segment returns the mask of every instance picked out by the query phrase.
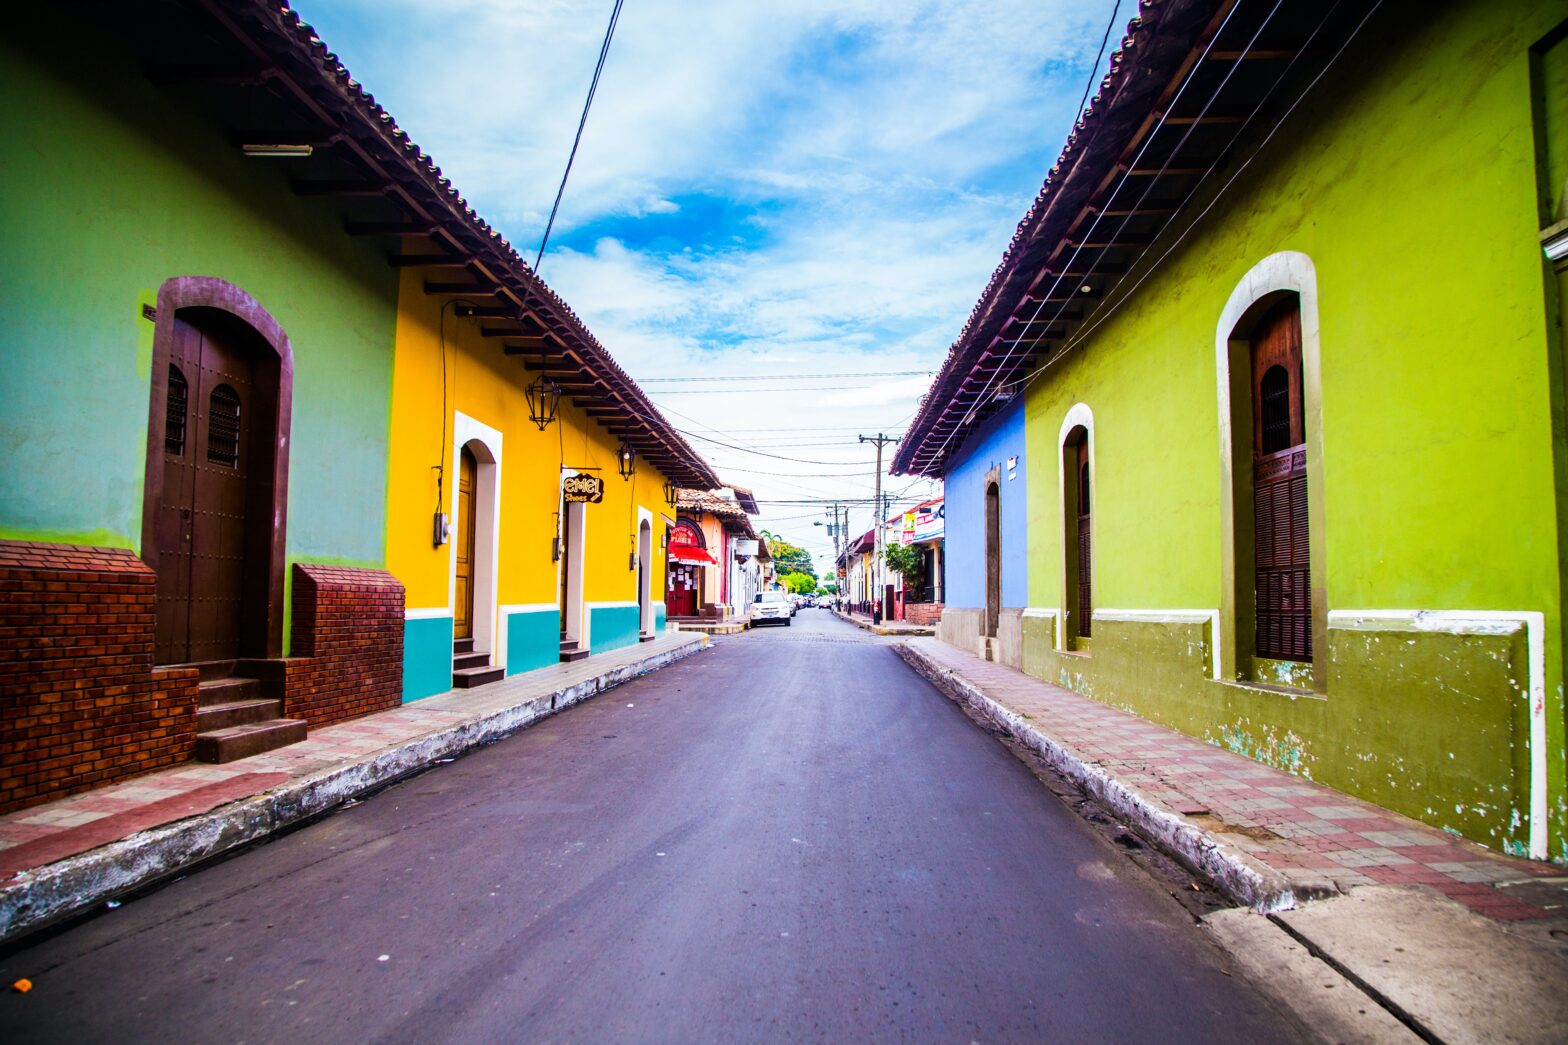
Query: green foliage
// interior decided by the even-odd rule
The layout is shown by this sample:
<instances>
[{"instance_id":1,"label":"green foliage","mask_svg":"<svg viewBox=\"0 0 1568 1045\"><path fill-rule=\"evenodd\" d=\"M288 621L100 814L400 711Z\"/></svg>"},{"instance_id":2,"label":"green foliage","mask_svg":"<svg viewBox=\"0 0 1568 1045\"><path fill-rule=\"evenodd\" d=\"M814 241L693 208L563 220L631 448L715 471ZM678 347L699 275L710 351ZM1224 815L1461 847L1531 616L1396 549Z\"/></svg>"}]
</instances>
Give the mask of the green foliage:
<instances>
[{"instance_id":1,"label":"green foliage","mask_svg":"<svg viewBox=\"0 0 1568 1045\"><path fill-rule=\"evenodd\" d=\"M778 579L791 593L805 595L814 594L817 588L817 582L814 576L796 572L791 572L780 575Z\"/></svg>"},{"instance_id":2,"label":"green foliage","mask_svg":"<svg viewBox=\"0 0 1568 1045\"><path fill-rule=\"evenodd\" d=\"M816 574L810 553L805 550L786 541L780 537L774 536L769 541L769 549L779 574L797 573L807 575L815 580Z\"/></svg>"},{"instance_id":3,"label":"green foliage","mask_svg":"<svg viewBox=\"0 0 1568 1045\"><path fill-rule=\"evenodd\" d=\"M829 594L837 594L837 588L836 581L830 581L822 582L819 586L819 591Z\"/></svg>"},{"instance_id":4,"label":"green foliage","mask_svg":"<svg viewBox=\"0 0 1568 1045\"><path fill-rule=\"evenodd\" d=\"M918 586L920 582L920 575L922 568L922 557L920 552L914 545L890 544L884 548L884 558L888 567L902 576L907 586Z\"/></svg>"}]
</instances>

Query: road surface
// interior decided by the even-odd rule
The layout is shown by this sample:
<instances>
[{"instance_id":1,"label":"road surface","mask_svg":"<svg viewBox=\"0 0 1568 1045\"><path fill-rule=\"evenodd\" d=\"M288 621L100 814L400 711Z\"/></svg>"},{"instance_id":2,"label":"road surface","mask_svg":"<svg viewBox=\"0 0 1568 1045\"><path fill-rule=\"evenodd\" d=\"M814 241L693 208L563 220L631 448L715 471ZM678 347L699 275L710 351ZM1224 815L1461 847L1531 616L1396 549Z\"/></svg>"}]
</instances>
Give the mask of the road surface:
<instances>
[{"instance_id":1,"label":"road surface","mask_svg":"<svg viewBox=\"0 0 1568 1045\"><path fill-rule=\"evenodd\" d=\"M904 665L887 644L817 610L802 610L792 627L751 631L312 824L0 958L0 984L30 976L34 991L0 996L0 1041L771 1041L1295 1041L1295 1032L1213 951L1185 911L1045 789L1019 761Z\"/></svg>"}]
</instances>

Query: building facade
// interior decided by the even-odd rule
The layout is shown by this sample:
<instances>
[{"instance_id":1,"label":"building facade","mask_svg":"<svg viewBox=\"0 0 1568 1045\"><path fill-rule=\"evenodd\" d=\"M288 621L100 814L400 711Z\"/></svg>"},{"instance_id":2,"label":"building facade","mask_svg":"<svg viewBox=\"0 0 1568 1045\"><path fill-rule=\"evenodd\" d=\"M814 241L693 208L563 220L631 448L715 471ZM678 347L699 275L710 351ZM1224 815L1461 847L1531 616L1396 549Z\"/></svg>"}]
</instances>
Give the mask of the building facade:
<instances>
[{"instance_id":1,"label":"building facade","mask_svg":"<svg viewBox=\"0 0 1568 1045\"><path fill-rule=\"evenodd\" d=\"M757 505L749 489L730 487L719 490L681 489L677 496L678 515L669 538L671 570L665 598L671 618L687 621L722 621L745 615L761 580L760 538L749 516L757 513Z\"/></svg>"},{"instance_id":2,"label":"building facade","mask_svg":"<svg viewBox=\"0 0 1568 1045\"><path fill-rule=\"evenodd\" d=\"M1173 0L1145 8L954 349L896 462L901 470L948 477L950 593L943 637L968 642L988 482L973 482L1010 458L997 433L1023 441L1027 539L1017 647L1001 642L997 657L1039 677L1512 853L1566 860L1564 794L1562 268L1552 260L1568 175L1568 4L1385 4L1368 15L1287 3L1279 17Z\"/></svg>"},{"instance_id":3,"label":"building facade","mask_svg":"<svg viewBox=\"0 0 1568 1045\"><path fill-rule=\"evenodd\" d=\"M0 81L15 104L0 118L15 150L6 163L0 309L10 334L1 360L0 483L0 812L196 758L224 762L302 738L309 730L453 686L453 638L433 641L435 609L468 608L475 652L515 670L562 654L557 610L548 631L517 608L558 602L554 517L577 521L577 581L566 589L581 649L606 649L657 630L663 564L648 521L675 486L718 482L584 329L285 5L246 0L223 7L183 3L97 7L90 18L44 6L17 12L0 50ZM436 535L438 514L477 546L469 601L454 597L453 547ZM544 376L560 405L553 432L526 423L524 382ZM604 476L601 501L561 510L566 471ZM490 518L487 535L461 500L466 479ZM513 452L505 484L499 480L502 435ZM630 450L630 479L617 469Z\"/></svg>"}]
</instances>

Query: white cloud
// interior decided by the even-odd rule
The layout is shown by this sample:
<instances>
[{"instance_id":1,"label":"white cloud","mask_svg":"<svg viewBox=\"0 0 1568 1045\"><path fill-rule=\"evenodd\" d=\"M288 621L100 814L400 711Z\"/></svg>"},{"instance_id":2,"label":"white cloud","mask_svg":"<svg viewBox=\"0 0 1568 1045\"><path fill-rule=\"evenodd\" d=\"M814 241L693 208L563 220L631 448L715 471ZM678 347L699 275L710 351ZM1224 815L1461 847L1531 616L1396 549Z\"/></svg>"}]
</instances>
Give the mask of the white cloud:
<instances>
[{"instance_id":1,"label":"white cloud","mask_svg":"<svg viewBox=\"0 0 1568 1045\"><path fill-rule=\"evenodd\" d=\"M1064 137L1108 10L1063 0L773 0L631 0L621 19L542 272L630 373L639 378L701 373L802 375L934 370L961 327ZM436 6L407 0L303 0L301 12L479 210L531 258L554 197L610 9L610 0L448 0ZM914 411L925 377L780 381L844 389L762 395L737 382L721 395L679 394L687 385L649 383L644 387L682 429L720 431L733 443L834 440L848 445L778 450L779 455L835 464L796 464L698 444L722 474L780 500L804 494L870 496L870 477L830 478L827 473L870 469L871 449L853 441L860 431L896 430ZM782 528L817 552L827 546L821 528ZM639 234L641 222L663 221L681 243ZM723 201L718 228L703 228L702 199ZM590 243L571 241L572 229L610 229ZM794 518L808 509L781 508L770 517Z\"/></svg>"}]
</instances>

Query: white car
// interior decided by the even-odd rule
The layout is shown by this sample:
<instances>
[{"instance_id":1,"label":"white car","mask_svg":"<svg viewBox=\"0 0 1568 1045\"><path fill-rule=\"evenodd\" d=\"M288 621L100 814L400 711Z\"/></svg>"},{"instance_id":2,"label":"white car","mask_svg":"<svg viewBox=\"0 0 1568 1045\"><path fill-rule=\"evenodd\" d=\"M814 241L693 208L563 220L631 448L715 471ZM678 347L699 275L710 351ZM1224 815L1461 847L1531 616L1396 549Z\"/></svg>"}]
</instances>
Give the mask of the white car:
<instances>
[{"instance_id":1,"label":"white car","mask_svg":"<svg viewBox=\"0 0 1568 1045\"><path fill-rule=\"evenodd\" d=\"M793 609L788 596L783 591L765 591L757 594L749 610L749 619L754 627L764 623L781 623L789 627L792 623Z\"/></svg>"}]
</instances>

